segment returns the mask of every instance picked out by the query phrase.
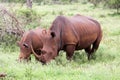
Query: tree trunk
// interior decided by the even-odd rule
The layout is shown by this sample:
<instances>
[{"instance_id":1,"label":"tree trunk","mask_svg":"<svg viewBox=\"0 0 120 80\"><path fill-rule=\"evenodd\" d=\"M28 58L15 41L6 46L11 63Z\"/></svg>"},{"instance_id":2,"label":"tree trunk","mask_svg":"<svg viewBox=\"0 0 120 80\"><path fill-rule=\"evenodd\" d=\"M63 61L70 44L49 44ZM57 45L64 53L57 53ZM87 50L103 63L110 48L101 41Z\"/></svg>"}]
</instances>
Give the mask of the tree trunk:
<instances>
[{"instance_id":1,"label":"tree trunk","mask_svg":"<svg viewBox=\"0 0 120 80\"><path fill-rule=\"evenodd\" d=\"M26 0L26 3L28 8L32 8L32 0Z\"/></svg>"},{"instance_id":2,"label":"tree trunk","mask_svg":"<svg viewBox=\"0 0 120 80\"><path fill-rule=\"evenodd\" d=\"M117 7L117 13L119 13L120 4L118 4Z\"/></svg>"},{"instance_id":3,"label":"tree trunk","mask_svg":"<svg viewBox=\"0 0 120 80\"><path fill-rule=\"evenodd\" d=\"M117 13L119 13L119 8L117 8Z\"/></svg>"}]
</instances>

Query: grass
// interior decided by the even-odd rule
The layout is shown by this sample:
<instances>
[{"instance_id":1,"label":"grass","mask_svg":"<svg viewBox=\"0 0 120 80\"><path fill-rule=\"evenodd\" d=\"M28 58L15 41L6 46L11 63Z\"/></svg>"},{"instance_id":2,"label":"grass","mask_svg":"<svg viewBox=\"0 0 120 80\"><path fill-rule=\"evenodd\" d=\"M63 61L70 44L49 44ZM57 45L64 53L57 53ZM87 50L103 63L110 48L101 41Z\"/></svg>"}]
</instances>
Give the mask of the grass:
<instances>
[{"instance_id":1,"label":"grass","mask_svg":"<svg viewBox=\"0 0 120 80\"><path fill-rule=\"evenodd\" d=\"M1 65L0 66L0 71L7 73L7 77L4 78L4 80L75 80L73 79L77 80L81 79L82 80L107 80L105 79L114 80L119 80L120 78L119 79L120 73L119 75L120 69L119 71L120 62L115 60L111 61L96 61L94 60L90 62L86 62L79 64L75 61L69 62L67 60L65 64L61 63L62 64L56 64L56 61L52 61L52 62L46 65L42 65L38 62L36 62L33 60L29 63L24 62L20 63L16 62L16 57L18 56L15 52L8 56L8 53L3 54L0 58Z\"/></svg>"},{"instance_id":2,"label":"grass","mask_svg":"<svg viewBox=\"0 0 120 80\"><path fill-rule=\"evenodd\" d=\"M100 7L94 8L93 5L89 4L82 4L78 3L80 4L62 5L45 5L39 6L35 4L33 6L33 10L34 10L41 16L40 25L40 26L48 29L55 17L61 14L65 15L66 16L71 16L76 14L80 14L88 16L91 16L100 22L101 26L103 30L103 38L99 48L95 54L95 58L93 60L89 61L87 60L86 53L83 51L85 50L77 51L75 53L72 61L70 62L66 60L65 52L61 51L59 56L57 58L46 65L42 65L41 63L35 61L33 55L32 57L32 61L27 63L26 62L22 62L20 63L15 60L18 58L19 52L19 48L15 45L7 45L9 46L0 45L0 73L2 72L7 74L8 75L4 78L0 78L0 80L120 80L120 32L120 15L114 15L115 10L114 9L110 10L111 9L105 9ZM36 24L34 27L35 22L30 23L32 24L27 25L28 27L26 28L33 28L38 26ZM15 8L16 10L20 8L18 5L15 5L13 12ZM7 5L6 8L7 6L9 10L9 8ZM25 6L21 7L24 8L24 7Z\"/></svg>"}]
</instances>

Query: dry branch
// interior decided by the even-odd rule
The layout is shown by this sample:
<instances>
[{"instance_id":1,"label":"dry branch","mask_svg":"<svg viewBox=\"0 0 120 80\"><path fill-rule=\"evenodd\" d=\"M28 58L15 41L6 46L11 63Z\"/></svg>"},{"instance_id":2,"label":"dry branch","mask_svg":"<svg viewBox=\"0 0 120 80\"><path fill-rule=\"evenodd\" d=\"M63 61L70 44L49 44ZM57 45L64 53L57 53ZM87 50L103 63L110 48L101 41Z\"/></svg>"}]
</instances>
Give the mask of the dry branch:
<instances>
[{"instance_id":1,"label":"dry branch","mask_svg":"<svg viewBox=\"0 0 120 80\"><path fill-rule=\"evenodd\" d=\"M8 76L4 73L0 73L0 78L3 77Z\"/></svg>"},{"instance_id":2,"label":"dry branch","mask_svg":"<svg viewBox=\"0 0 120 80\"><path fill-rule=\"evenodd\" d=\"M8 29L6 29L6 31L7 33L17 34L18 36L21 36L24 33L24 30L21 28L21 26L18 20L17 20L17 18L10 13L10 12L7 11L5 8L0 8L0 11L2 13L3 19L5 24L5 27L7 27ZM10 21L13 21L10 23ZM10 23L10 24L9 24ZM9 26L10 25L10 26Z\"/></svg>"},{"instance_id":3,"label":"dry branch","mask_svg":"<svg viewBox=\"0 0 120 80\"><path fill-rule=\"evenodd\" d=\"M0 7L0 40L4 41L3 38L4 36L9 35L14 35L14 36L16 39L16 41L18 37L21 37L24 32L24 29L23 31L22 26L18 20L14 15L15 14L10 13L8 10L3 7Z\"/></svg>"}]
</instances>

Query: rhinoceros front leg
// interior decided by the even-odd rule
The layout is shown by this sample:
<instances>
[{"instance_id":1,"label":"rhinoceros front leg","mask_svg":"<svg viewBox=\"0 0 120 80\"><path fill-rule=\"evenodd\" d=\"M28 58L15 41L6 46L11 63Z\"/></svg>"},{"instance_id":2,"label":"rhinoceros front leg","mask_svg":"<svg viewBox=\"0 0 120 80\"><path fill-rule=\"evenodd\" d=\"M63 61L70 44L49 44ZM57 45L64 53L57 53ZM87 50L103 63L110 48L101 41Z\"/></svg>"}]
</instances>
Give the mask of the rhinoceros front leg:
<instances>
[{"instance_id":1,"label":"rhinoceros front leg","mask_svg":"<svg viewBox=\"0 0 120 80\"><path fill-rule=\"evenodd\" d=\"M66 53L66 56L68 60L71 60L73 56L75 49L75 45L70 44L72 45L67 45L65 49Z\"/></svg>"}]
</instances>

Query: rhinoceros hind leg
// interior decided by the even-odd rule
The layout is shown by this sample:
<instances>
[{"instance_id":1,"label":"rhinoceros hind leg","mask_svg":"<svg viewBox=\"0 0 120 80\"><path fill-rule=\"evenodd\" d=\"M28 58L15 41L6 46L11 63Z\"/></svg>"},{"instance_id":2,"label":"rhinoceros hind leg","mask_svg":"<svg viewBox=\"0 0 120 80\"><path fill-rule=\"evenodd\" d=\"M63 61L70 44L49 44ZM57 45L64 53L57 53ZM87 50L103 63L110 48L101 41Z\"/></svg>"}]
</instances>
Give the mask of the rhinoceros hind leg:
<instances>
[{"instance_id":1,"label":"rhinoceros hind leg","mask_svg":"<svg viewBox=\"0 0 120 80\"><path fill-rule=\"evenodd\" d=\"M85 49L85 51L87 54L88 60L90 60L91 56L91 52L92 48L91 50L91 45Z\"/></svg>"},{"instance_id":2,"label":"rhinoceros hind leg","mask_svg":"<svg viewBox=\"0 0 120 80\"><path fill-rule=\"evenodd\" d=\"M100 42L100 40L98 38L93 44L93 46L91 52L91 56L93 59L94 55L93 54L95 53L99 46Z\"/></svg>"}]
</instances>

